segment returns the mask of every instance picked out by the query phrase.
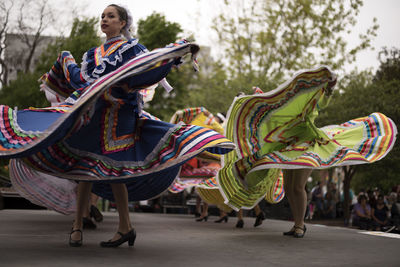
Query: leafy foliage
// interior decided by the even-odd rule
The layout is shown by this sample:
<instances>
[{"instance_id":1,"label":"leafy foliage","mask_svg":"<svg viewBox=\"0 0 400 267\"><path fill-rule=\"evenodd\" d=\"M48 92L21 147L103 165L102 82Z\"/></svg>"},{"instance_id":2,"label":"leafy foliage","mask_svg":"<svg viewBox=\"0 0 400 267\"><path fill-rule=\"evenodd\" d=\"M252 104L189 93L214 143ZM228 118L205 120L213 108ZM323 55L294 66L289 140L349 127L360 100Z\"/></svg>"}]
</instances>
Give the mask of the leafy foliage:
<instances>
[{"instance_id":1,"label":"leafy foliage","mask_svg":"<svg viewBox=\"0 0 400 267\"><path fill-rule=\"evenodd\" d=\"M375 75L374 80L376 82L386 80L390 81L393 80L400 80L400 50L395 48L391 49L384 48L379 54L379 58L381 65L379 69L377 71Z\"/></svg>"},{"instance_id":2,"label":"leafy foliage","mask_svg":"<svg viewBox=\"0 0 400 267\"><path fill-rule=\"evenodd\" d=\"M10 84L0 90L0 94L1 104L7 105L13 107L17 107L21 109L32 107L45 107L49 105L43 93L39 90L39 86L38 79L40 76L40 74L36 72L26 74L21 72L18 75L16 80L10 82Z\"/></svg>"},{"instance_id":3,"label":"leafy foliage","mask_svg":"<svg viewBox=\"0 0 400 267\"><path fill-rule=\"evenodd\" d=\"M50 69L61 50L67 50L80 59L85 52L92 47L100 45L100 39L96 33L95 27L97 19L93 18L80 21L82 20L75 19L69 38L58 38L54 44L50 44L41 57L39 63L36 67L34 72L22 73L21 71L18 75L16 80L9 82L11 83L0 90L0 95L1 103L12 107L16 106L20 109L31 107L43 107L50 106L44 95L39 89L38 78Z\"/></svg>"},{"instance_id":4,"label":"leafy foliage","mask_svg":"<svg viewBox=\"0 0 400 267\"><path fill-rule=\"evenodd\" d=\"M152 49L163 47L168 44L176 41L183 30L182 30L181 26L177 23L167 21L164 15L154 12L145 19L140 19L138 22L138 28L137 33L141 44L145 45L149 50L154 50Z\"/></svg>"},{"instance_id":5,"label":"leafy foliage","mask_svg":"<svg viewBox=\"0 0 400 267\"><path fill-rule=\"evenodd\" d=\"M377 70L375 76L368 72L353 73L345 77L339 86L339 90L337 90L332 98L330 105L322 112L317 121L318 125L337 124L342 123L351 119L367 116L374 112L379 112L384 114L393 120L396 125L400 125L400 103L399 99L400 77L400 61L398 48L390 51L382 50L389 56L381 62L380 68ZM357 192L362 188L369 188L378 187L387 192L393 185L400 184L400 177L398 174L400 171L400 146L397 141L390 153L383 159L372 164L365 164L358 167L352 182L353 187Z\"/></svg>"},{"instance_id":6,"label":"leafy foliage","mask_svg":"<svg viewBox=\"0 0 400 267\"><path fill-rule=\"evenodd\" d=\"M145 109L154 115L165 121L169 121L172 115L178 110L187 107L187 100L189 93L189 88L191 88L193 81L196 80L196 76L190 64L183 64L169 73L167 79L168 81L174 89L172 92L168 93L162 88L159 86L156 90L156 92L152 101L146 105ZM138 35L140 43L146 46L150 50L157 48L163 47L178 40L182 30L181 26L176 23L168 22L165 18L165 16L157 13L153 13L145 19L138 21Z\"/></svg>"},{"instance_id":7,"label":"leafy foliage","mask_svg":"<svg viewBox=\"0 0 400 267\"><path fill-rule=\"evenodd\" d=\"M96 29L98 18L89 18L82 20L75 18L73 24L70 34L68 38L58 38L55 43L48 46L46 50L42 55L39 63L36 69L39 72L44 73L48 71L54 63L58 56L61 51L70 51L73 56L78 64L80 63L82 58L83 54L91 48L99 46L101 44L101 40L97 34Z\"/></svg>"},{"instance_id":8,"label":"leafy foliage","mask_svg":"<svg viewBox=\"0 0 400 267\"><path fill-rule=\"evenodd\" d=\"M295 0L231 1L226 0L224 8L233 12L224 12L214 20L214 29L218 35L220 44L224 49L224 54L229 63L228 72L240 82L246 83L250 80L267 78L271 81L280 82L290 72L305 68L313 67L318 64L326 64L335 69L341 69L346 62L353 62L357 53L362 50L371 46L371 37L375 36L378 26L374 18L372 25L365 34L360 35L360 44L352 49L347 48L346 34L356 22L356 17L362 4L361 0L352 1L344 0L331 1L325 0L317 0L299 1Z\"/></svg>"}]
</instances>

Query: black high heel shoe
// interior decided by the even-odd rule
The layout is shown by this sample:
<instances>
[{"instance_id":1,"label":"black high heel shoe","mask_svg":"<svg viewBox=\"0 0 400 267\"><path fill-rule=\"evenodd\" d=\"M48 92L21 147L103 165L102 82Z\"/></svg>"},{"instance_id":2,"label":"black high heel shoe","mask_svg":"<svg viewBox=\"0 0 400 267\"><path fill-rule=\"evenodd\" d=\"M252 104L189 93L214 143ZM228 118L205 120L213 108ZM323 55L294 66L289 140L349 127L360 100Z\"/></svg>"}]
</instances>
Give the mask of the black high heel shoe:
<instances>
[{"instance_id":1,"label":"black high heel shoe","mask_svg":"<svg viewBox=\"0 0 400 267\"><path fill-rule=\"evenodd\" d=\"M304 226L303 228L296 226L294 226L295 230L293 236L296 238L303 238L307 229L305 225ZM302 230L302 233L300 233L296 232L296 229L298 229Z\"/></svg>"},{"instance_id":2,"label":"black high heel shoe","mask_svg":"<svg viewBox=\"0 0 400 267\"><path fill-rule=\"evenodd\" d=\"M69 240L69 245L72 247L78 247L82 246L82 242L83 236L82 230L78 229L73 230L73 228L70 233ZM73 240L71 237L71 235L75 232L80 232L80 240Z\"/></svg>"},{"instance_id":3,"label":"black high heel shoe","mask_svg":"<svg viewBox=\"0 0 400 267\"><path fill-rule=\"evenodd\" d=\"M108 240L110 241L104 241L100 243L100 246L105 247L117 247L124 243L128 241L128 245L131 246L133 246L136 238L136 233L134 229L132 229L132 230L125 234L120 233L122 232L117 232L121 237L118 239L114 241Z\"/></svg>"},{"instance_id":4,"label":"black high heel shoe","mask_svg":"<svg viewBox=\"0 0 400 267\"><path fill-rule=\"evenodd\" d=\"M97 228L96 224L89 218L85 217L83 217L83 229L91 229L93 230Z\"/></svg>"},{"instance_id":5,"label":"black high heel shoe","mask_svg":"<svg viewBox=\"0 0 400 267\"><path fill-rule=\"evenodd\" d=\"M265 221L265 216L264 212L260 212L257 216L254 224L254 227L256 227L262 224L263 222L264 219Z\"/></svg>"},{"instance_id":6,"label":"black high heel shoe","mask_svg":"<svg viewBox=\"0 0 400 267\"><path fill-rule=\"evenodd\" d=\"M204 220L206 223L208 219L208 214L207 216L201 217L195 220L199 222L200 222Z\"/></svg>"},{"instance_id":7,"label":"black high heel shoe","mask_svg":"<svg viewBox=\"0 0 400 267\"><path fill-rule=\"evenodd\" d=\"M102 222L103 220L103 216L102 214L96 206L92 205L91 204L90 211L90 217L93 217L96 222Z\"/></svg>"},{"instance_id":8,"label":"black high heel shoe","mask_svg":"<svg viewBox=\"0 0 400 267\"><path fill-rule=\"evenodd\" d=\"M228 220L228 216L226 215L222 217L217 220L213 221L216 223L222 223L220 222L225 221L226 224Z\"/></svg>"},{"instance_id":9,"label":"black high heel shoe","mask_svg":"<svg viewBox=\"0 0 400 267\"><path fill-rule=\"evenodd\" d=\"M242 220L238 220L236 226L236 228L243 228L244 224L244 221Z\"/></svg>"},{"instance_id":10,"label":"black high heel shoe","mask_svg":"<svg viewBox=\"0 0 400 267\"><path fill-rule=\"evenodd\" d=\"M290 231L284 232L283 231L283 235L292 236L294 235L295 231L295 227L293 226Z\"/></svg>"}]
</instances>

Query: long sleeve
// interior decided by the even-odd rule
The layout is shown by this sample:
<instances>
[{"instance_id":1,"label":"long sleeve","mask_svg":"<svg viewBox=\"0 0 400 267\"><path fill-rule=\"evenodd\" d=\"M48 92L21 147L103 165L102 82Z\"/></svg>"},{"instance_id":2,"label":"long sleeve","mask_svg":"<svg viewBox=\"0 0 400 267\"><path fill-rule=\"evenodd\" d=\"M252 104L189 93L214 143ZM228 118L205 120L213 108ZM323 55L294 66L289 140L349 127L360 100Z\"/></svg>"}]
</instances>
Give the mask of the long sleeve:
<instances>
[{"instance_id":1,"label":"long sleeve","mask_svg":"<svg viewBox=\"0 0 400 267\"><path fill-rule=\"evenodd\" d=\"M49 91L55 95L65 98L72 94L74 91L87 86L91 84L85 80L81 75L81 70L71 53L67 51L62 51L50 71L43 75L40 79L42 83L42 87L45 91Z\"/></svg>"}]
</instances>

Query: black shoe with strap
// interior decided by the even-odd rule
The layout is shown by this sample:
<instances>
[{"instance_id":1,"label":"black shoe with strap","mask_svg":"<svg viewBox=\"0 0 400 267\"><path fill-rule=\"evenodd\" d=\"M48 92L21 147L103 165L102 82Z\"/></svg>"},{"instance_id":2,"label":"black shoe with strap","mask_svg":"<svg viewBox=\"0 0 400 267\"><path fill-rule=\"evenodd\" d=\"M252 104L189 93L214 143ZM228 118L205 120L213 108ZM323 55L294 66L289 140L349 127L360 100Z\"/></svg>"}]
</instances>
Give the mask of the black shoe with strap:
<instances>
[{"instance_id":1,"label":"black shoe with strap","mask_svg":"<svg viewBox=\"0 0 400 267\"><path fill-rule=\"evenodd\" d=\"M200 216L197 220L196 218L196 221L200 222L204 220L206 223L208 219L208 214L207 216L201 217Z\"/></svg>"},{"instance_id":2,"label":"black shoe with strap","mask_svg":"<svg viewBox=\"0 0 400 267\"><path fill-rule=\"evenodd\" d=\"M93 217L96 222L102 222L103 220L103 216L102 214L96 206L92 205L91 204L90 211L90 217Z\"/></svg>"},{"instance_id":3,"label":"black shoe with strap","mask_svg":"<svg viewBox=\"0 0 400 267\"><path fill-rule=\"evenodd\" d=\"M292 236L294 235L295 231L295 227L293 226L290 231L284 232L283 231L283 235Z\"/></svg>"},{"instance_id":4,"label":"black shoe with strap","mask_svg":"<svg viewBox=\"0 0 400 267\"><path fill-rule=\"evenodd\" d=\"M96 224L89 218L85 217L83 217L83 229L93 229L93 230L97 228Z\"/></svg>"},{"instance_id":5,"label":"black shoe with strap","mask_svg":"<svg viewBox=\"0 0 400 267\"><path fill-rule=\"evenodd\" d=\"M69 245L72 247L78 247L82 246L82 242L83 236L82 230L78 229L72 229L70 233L69 241ZM78 240L73 240L72 237L71 237L74 232L80 232L80 239Z\"/></svg>"},{"instance_id":6,"label":"black shoe with strap","mask_svg":"<svg viewBox=\"0 0 400 267\"><path fill-rule=\"evenodd\" d=\"M222 223L220 222L225 221L226 224L228 220L228 216L226 215L222 217L217 220L213 221L216 223Z\"/></svg>"},{"instance_id":7,"label":"black shoe with strap","mask_svg":"<svg viewBox=\"0 0 400 267\"><path fill-rule=\"evenodd\" d=\"M100 242L100 246L105 247L117 247L126 242L128 242L129 247L133 246L136 238L136 233L134 229L133 229L127 233L124 234L120 232L116 232L121 236L119 239L112 241L112 240Z\"/></svg>"},{"instance_id":8,"label":"black shoe with strap","mask_svg":"<svg viewBox=\"0 0 400 267\"><path fill-rule=\"evenodd\" d=\"M254 227L256 227L262 224L263 222L264 219L265 221L265 216L264 212L261 211L257 216L254 224Z\"/></svg>"},{"instance_id":9,"label":"black shoe with strap","mask_svg":"<svg viewBox=\"0 0 400 267\"><path fill-rule=\"evenodd\" d=\"M243 228L244 224L244 221L242 220L238 220L236 224L236 228Z\"/></svg>"},{"instance_id":10,"label":"black shoe with strap","mask_svg":"<svg viewBox=\"0 0 400 267\"><path fill-rule=\"evenodd\" d=\"M304 225L303 229L302 227L294 226L295 229L294 232L293 236L296 238L303 238L307 229L305 225ZM300 234L297 230L296 232L297 229L301 230L301 232Z\"/></svg>"}]
</instances>

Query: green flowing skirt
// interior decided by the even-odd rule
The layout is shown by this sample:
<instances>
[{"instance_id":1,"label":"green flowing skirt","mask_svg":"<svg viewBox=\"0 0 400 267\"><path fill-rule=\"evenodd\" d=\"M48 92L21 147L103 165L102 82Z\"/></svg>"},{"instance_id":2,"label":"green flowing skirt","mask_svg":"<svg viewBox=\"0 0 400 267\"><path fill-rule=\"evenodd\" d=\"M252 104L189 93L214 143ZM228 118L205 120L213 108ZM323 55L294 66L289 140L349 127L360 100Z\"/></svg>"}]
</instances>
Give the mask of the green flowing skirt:
<instances>
[{"instance_id":1,"label":"green flowing skirt","mask_svg":"<svg viewBox=\"0 0 400 267\"><path fill-rule=\"evenodd\" d=\"M374 113L365 117L351 120L339 125L332 125L321 128L317 128L314 123L320 109L327 105L334 86L336 82L336 75L328 68L323 66L315 69L300 72L276 89L267 93L237 97L229 109L225 136L236 144L236 151L232 151L223 156L223 166L217 175L217 182L225 203L234 209L251 208L263 198L267 189L276 181L281 169L300 169L304 168L321 169L337 166L371 163L383 158L391 149L395 142L397 131L396 126L391 119L380 113Z\"/></svg>"}]
</instances>

